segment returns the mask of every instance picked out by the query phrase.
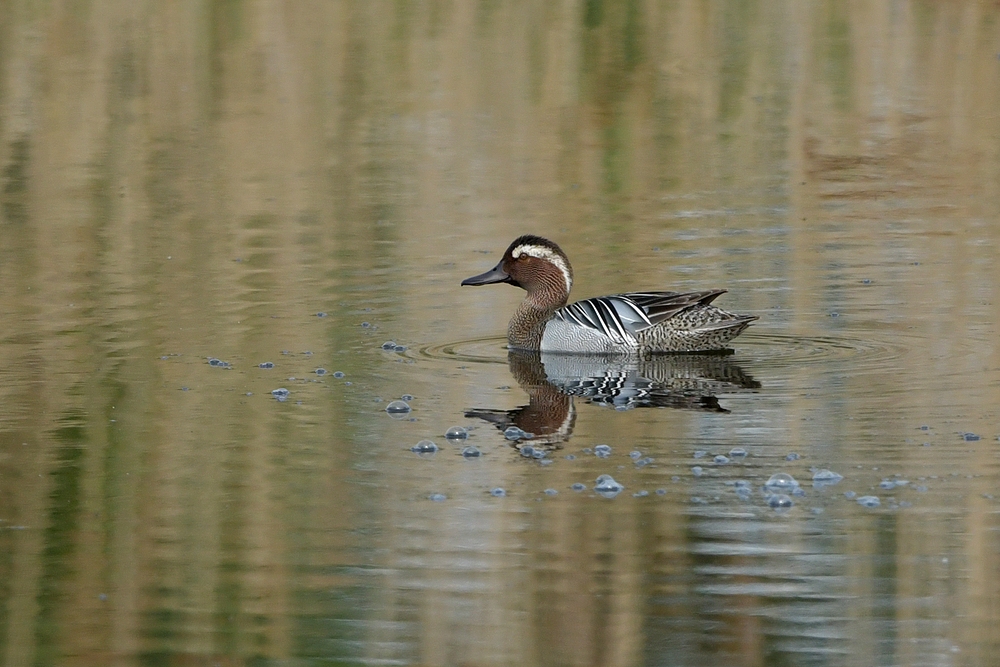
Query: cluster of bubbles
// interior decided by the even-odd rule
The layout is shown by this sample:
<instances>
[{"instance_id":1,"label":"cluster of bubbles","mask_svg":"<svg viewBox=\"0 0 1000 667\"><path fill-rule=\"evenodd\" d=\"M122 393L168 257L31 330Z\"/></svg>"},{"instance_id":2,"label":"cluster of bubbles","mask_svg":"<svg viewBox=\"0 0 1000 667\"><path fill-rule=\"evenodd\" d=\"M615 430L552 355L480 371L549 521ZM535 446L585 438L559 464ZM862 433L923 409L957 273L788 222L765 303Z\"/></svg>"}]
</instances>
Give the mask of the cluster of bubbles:
<instances>
[{"instance_id":1,"label":"cluster of bubbles","mask_svg":"<svg viewBox=\"0 0 1000 667\"><path fill-rule=\"evenodd\" d=\"M503 434L506 439L511 441L528 440L533 439L534 434L525 431L516 426L510 426L504 430Z\"/></svg>"},{"instance_id":2,"label":"cluster of bubbles","mask_svg":"<svg viewBox=\"0 0 1000 667\"><path fill-rule=\"evenodd\" d=\"M764 485L765 498L769 507L780 512L789 510L794 504L791 495L800 496L805 494L796 479L788 473L774 473Z\"/></svg>"}]
</instances>

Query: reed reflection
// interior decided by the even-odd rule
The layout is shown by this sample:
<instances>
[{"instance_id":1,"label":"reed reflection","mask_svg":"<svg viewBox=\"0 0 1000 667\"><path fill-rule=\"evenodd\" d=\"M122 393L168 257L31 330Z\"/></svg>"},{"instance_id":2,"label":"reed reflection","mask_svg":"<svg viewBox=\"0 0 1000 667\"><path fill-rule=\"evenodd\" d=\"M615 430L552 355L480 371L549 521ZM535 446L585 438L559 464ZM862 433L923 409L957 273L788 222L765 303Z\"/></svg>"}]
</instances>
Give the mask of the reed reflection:
<instances>
[{"instance_id":1,"label":"reed reflection","mask_svg":"<svg viewBox=\"0 0 1000 667\"><path fill-rule=\"evenodd\" d=\"M728 413L716 395L758 389L762 385L731 359L731 351L709 354L654 355L645 358L611 355L573 355L542 353L535 351L511 350L508 355L509 370L519 385L529 396L529 403L510 410L479 408L467 410L464 416L490 422L514 441L530 440L533 445L557 445L570 439L576 417L575 396L589 403L620 410L643 408L674 408Z\"/></svg>"}]
</instances>

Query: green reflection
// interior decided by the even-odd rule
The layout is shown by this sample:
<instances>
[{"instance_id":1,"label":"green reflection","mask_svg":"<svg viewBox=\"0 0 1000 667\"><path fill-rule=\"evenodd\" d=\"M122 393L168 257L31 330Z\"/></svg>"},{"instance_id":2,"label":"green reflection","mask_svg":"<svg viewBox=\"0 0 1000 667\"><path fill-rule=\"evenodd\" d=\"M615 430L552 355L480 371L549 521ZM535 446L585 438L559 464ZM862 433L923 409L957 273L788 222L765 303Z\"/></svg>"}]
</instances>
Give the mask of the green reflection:
<instances>
[{"instance_id":1,"label":"green reflection","mask_svg":"<svg viewBox=\"0 0 1000 667\"><path fill-rule=\"evenodd\" d=\"M22 224L28 221L27 203L28 199L28 174L30 151L29 139L25 135L10 143L10 156L8 164L3 168L2 177L2 193L0 193L0 211L7 222L18 224Z\"/></svg>"},{"instance_id":2,"label":"green reflection","mask_svg":"<svg viewBox=\"0 0 1000 667\"><path fill-rule=\"evenodd\" d=\"M720 84L719 115L721 120L725 122L732 121L740 115L752 57L759 44L753 37L758 11L758 2L750 0L724 3L722 26L724 37L721 41L722 57Z\"/></svg>"},{"instance_id":3,"label":"green reflection","mask_svg":"<svg viewBox=\"0 0 1000 667\"><path fill-rule=\"evenodd\" d=\"M36 600L38 609L35 627L35 651L33 665L58 665L62 652L59 640L61 633L60 613L65 610L64 603L67 599L66 587L74 575L71 561L75 552L81 505L81 481L85 448L85 419L83 413L71 412L60 420L61 425L52 433L56 446L53 467L50 473L52 488L49 497L48 523L43 533L43 545L40 558L42 570L39 579Z\"/></svg>"},{"instance_id":4,"label":"green reflection","mask_svg":"<svg viewBox=\"0 0 1000 667\"><path fill-rule=\"evenodd\" d=\"M821 58L824 66L822 71L830 85L837 111L848 112L851 108L852 72L853 56L851 44L851 28L848 14L849 8L838 2L828 2L826 6L826 19L823 28L825 39L825 52Z\"/></svg>"}]
</instances>

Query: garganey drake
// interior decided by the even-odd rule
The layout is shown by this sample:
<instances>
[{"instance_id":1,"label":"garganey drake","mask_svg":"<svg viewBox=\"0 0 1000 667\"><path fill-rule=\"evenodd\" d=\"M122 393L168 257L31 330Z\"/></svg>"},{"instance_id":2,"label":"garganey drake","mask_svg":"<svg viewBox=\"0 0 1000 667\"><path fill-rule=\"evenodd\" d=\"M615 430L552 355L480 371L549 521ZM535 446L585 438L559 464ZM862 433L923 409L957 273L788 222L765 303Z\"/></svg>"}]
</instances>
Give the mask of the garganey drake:
<instances>
[{"instance_id":1,"label":"garganey drake","mask_svg":"<svg viewBox=\"0 0 1000 667\"><path fill-rule=\"evenodd\" d=\"M727 290L721 289L685 293L669 292L643 292L619 294L588 299L566 305L574 276L568 258L558 245L546 238L525 234L512 242L498 264L491 270L465 280L460 284L476 286L504 282L526 289L526 296L517 309L508 326L509 348L561 353L585 353L644 354L660 352L692 352L719 350L759 317L729 313L710 303Z\"/></svg>"}]
</instances>

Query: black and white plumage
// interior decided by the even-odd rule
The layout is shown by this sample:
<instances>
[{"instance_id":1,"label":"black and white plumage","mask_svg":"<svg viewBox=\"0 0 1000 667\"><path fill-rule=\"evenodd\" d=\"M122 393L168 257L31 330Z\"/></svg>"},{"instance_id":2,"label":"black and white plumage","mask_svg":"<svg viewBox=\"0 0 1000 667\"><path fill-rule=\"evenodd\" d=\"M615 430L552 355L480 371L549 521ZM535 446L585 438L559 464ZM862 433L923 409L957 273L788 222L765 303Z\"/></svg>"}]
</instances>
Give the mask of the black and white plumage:
<instances>
[{"instance_id":1,"label":"black and white plumage","mask_svg":"<svg viewBox=\"0 0 1000 667\"><path fill-rule=\"evenodd\" d=\"M719 349L746 328L757 317L735 315L712 305L712 301L726 291L720 289L686 293L668 292L629 293L586 299L557 309L544 329L540 349L544 351L582 352L595 351L619 353L643 349L654 351L698 351Z\"/></svg>"},{"instance_id":2,"label":"black and white plumage","mask_svg":"<svg viewBox=\"0 0 1000 667\"><path fill-rule=\"evenodd\" d=\"M758 317L750 315L736 315L712 305L712 301L727 291L720 289L685 293L671 292L637 292L590 298L565 306L572 283L572 269L564 252L555 243L537 236L521 236L512 243L494 269L463 281L463 286L507 282L523 288L528 294L515 313L508 327L508 338L511 348L570 353L604 353L695 352L721 349Z\"/></svg>"}]
</instances>

